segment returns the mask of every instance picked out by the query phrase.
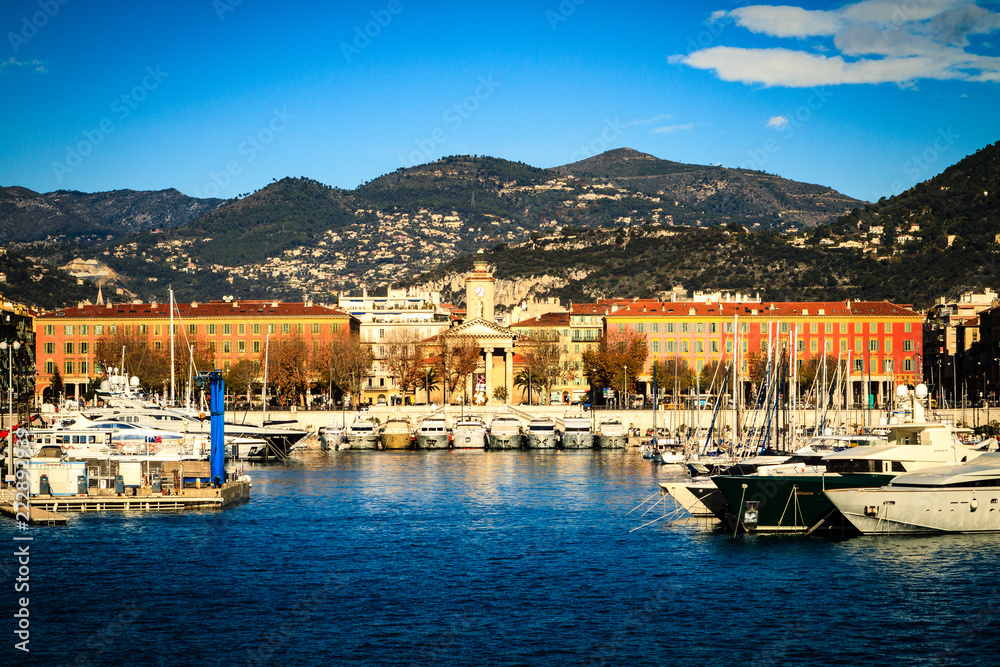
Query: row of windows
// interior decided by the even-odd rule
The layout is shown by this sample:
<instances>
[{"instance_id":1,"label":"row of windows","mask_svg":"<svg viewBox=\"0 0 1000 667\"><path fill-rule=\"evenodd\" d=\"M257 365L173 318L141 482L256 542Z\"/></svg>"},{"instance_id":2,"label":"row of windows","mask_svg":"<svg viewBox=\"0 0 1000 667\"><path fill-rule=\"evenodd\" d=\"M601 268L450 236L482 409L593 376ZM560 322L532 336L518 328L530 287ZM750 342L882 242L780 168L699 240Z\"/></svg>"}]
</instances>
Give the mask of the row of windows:
<instances>
[{"instance_id":1,"label":"row of windows","mask_svg":"<svg viewBox=\"0 0 1000 667\"><path fill-rule=\"evenodd\" d=\"M894 368L895 364L893 359L870 359L867 368L871 373L875 373L882 372L887 374L894 372ZM866 370L865 359L855 359L852 364L854 372L859 372L864 373ZM913 372L914 368L914 361L910 358L904 358L902 361L902 372ZM699 372L702 370L706 362L705 360L695 360L695 370ZM745 358L742 363L742 369L744 373L748 373L748 362ZM804 367L805 361L800 359L798 363L800 370ZM666 364L667 360L660 358L660 365ZM649 367L652 368L652 360Z\"/></svg>"},{"instance_id":2,"label":"row of windows","mask_svg":"<svg viewBox=\"0 0 1000 667\"><path fill-rule=\"evenodd\" d=\"M234 328L232 324L227 323L222 325L210 324L205 325L193 324L187 325L187 334L192 335L199 335L201 325L205 327L208 335L216 335L221 329L222 335L231 335ZM75 336L77 331L82 336L90 335L90 325L64 325L64 336ZM289 334L293 332L300 335L305 333L305 323L281 323L281 334ZM238 335L245 335L248 327L252 334L262 334L262 324L258 323L249 324L240 323L235 326ZM134 325L127 324L121 325L125 334L132 335L133 329L140 335L148 335L150 331L150 326L145 324ZM160 336L164 330L169 329L169 325L152 325L153 335ZM322 330L321 323L310 323L310 333L319 335ZM341 323L329 323L329 333L339 334L341 330ZM44 325L44 332L46 336L55 336L55 325ZM100 336L105 333L105 325L93 325L94 335ZM107 332L112 335L118 333L119 325L112 324L106 326ZM276 334L278 324L268 323L266 330L268 334ZM175 334L179 332L179 325L175 324L172 329Z\"/></svg>"},{"instance_id":3,"label":"row of windows","mask_svg":"<svg viewBox=\"0 0 1000 667\"><path fill-rule=\"evenodd\" d=\"M665 323L636 323L633 330L637 333L657 333L675 333L678 329L680 333L718 333L720 323L712 322L682 322L678 323L667 322ZM789 333L792 325L788 322L778 322L778 333ZM732 322L722 323L722 329L724 333L733 333L734 327ZM854 334L864 333L864 322L854 322ZM823 332L829 334L834 333L834 322L825 322ZM770 322L760 322L760 333L767 334L770 330ZM844 334L848 333L849 322L839 322L839 333ZM819 333L819 323L813 321L809 326L809 332L815 334ZM878 322L869 322L868 333L878 333ZM893 332L893 322L884 322L884 333L889 334ZM796 333L805 333L804 328L806 323L796 323ZM907 321L904 325L904 333L912 333L912 323ZM740 326L741 333L749 333L748 323L744 322ZM624 333L626 324L621 322L617 324L619 333Z\"/></svg>"}]
</instances>

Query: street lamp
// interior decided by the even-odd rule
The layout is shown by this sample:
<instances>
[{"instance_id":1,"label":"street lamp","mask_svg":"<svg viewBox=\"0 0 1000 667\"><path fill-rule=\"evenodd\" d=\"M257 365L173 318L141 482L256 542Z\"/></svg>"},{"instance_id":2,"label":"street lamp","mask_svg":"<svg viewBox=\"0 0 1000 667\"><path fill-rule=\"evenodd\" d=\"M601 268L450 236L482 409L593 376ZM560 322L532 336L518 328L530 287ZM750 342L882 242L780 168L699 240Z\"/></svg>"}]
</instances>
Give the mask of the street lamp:
<instances>
[{"instance_id":1,"label":"street lamp","mask_svg":"<svg viewBox=\"0 0 1000 667\"><path fill-rule=\"evenodd\" d=\"M7 474L13 474L14 468L14 439L13 394L13 353L21 347L20 341L14 341L11 345L5 341L0 341L0 350L8 350L8 368L9 372L8 395L9 422L8 443L8 461Z\"/></svg>"},{"instance_id":2,"label":"street lamp","mask_svg":"<svg viewBox=\"0 0 1000 667\"><path fill-rule=\"evenodd\" d=\"M624 365L623 388L623 409L628 407L627 382L627 365Z\"/></svg>"}]
</instances>

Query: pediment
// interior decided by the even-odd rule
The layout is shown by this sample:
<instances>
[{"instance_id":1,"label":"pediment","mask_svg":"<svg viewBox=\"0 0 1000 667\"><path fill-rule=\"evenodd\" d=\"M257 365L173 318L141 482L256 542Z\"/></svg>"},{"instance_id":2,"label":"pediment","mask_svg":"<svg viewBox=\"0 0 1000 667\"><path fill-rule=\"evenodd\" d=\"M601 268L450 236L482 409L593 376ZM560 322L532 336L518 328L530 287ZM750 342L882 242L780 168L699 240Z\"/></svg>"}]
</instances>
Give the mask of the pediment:
<instances>
[{"instance_id":1,"label":"pediment","mask_svg":"<svg viewBox=\"0 0 1000 667\"><path fill-rule=\"evenodd\" d=\"M519 336L515 332L508 328L481 318L476 318L465 322L458 326L451 329L444 333L445 337L468 336L478 338L495 338L513 339Z\"/></svg>"}]
</instances>

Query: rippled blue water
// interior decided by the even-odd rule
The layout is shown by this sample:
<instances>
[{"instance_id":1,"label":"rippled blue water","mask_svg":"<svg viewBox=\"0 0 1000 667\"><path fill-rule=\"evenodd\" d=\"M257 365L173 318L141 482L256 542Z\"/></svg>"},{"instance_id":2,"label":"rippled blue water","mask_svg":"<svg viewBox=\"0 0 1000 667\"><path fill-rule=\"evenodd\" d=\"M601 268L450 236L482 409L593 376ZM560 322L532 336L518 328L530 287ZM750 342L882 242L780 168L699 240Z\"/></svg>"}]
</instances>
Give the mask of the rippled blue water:
<instances>
[{"instance_id":1,"label":"rippled blue water","mask_svg":"<svg viewBox=\"0 0 1000 667\"><path fill-rule=\"evenodd\" d=\"M306 455L285 465L255 469L252 501L219 513L74 515L66 528L35 529L31 552L31 659L23 664L252 665L424 664L571 665L994 664L1000 608L999 535L904 538L733 537L700 524L654 526L628 534L640 522L624 513L656 490L655 480L671 474L630 452L347 452ZM11 614L5 613L5 642L0 655L14 656ZM16 603L8 570L2 604L9 611ZM12 522L5 521L0 538L12 546Z\"/></svg>"}]
</instances>

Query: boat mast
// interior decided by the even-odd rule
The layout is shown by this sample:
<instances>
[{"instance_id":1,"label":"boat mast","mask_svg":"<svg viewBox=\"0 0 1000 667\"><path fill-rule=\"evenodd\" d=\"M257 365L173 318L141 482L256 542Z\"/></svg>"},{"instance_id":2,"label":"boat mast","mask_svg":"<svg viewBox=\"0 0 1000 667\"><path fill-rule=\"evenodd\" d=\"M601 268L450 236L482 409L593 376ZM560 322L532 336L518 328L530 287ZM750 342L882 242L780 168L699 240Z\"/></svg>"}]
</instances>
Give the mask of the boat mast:
<instances>
[{"instance_id":1,"label":"boat mast","mask_svg":"<svg viewBox=\"0 0 1000 667\"><path fill-rule=\"evenodd\" d=\"M268 366L269 348L269 338L270 334L269 331L266 335L265 348L264 382L263 385L263 401L262 422L262 426L266 423L267 401L268 403L267 395Z\"/></svg>"},{"instance_id":2,"label":"boat mast","mask_svg":"<svg viewBox=\"0 0 1000 667\"><path fill-rule=\"evenodd\" d=\"M737 369L739 365L740 345L740 341L738 323L738 314L734 314L734 333L733 378L732 386L733 406L732 443L732 451L735 452L736 446L739 436L739 412Z\"/></svg>"},{"instance_id":3,"label":"boat mast","mask_svg":"<svg viewBox=\"0 0 1000 667\"><path fill-rule=\"evenodd\" d=\"M175 399L175 361L174 338L174 300L172 285L169 289L169 303L170 351L170 405L173 406Z\"/></svg>"}]
</instances>

